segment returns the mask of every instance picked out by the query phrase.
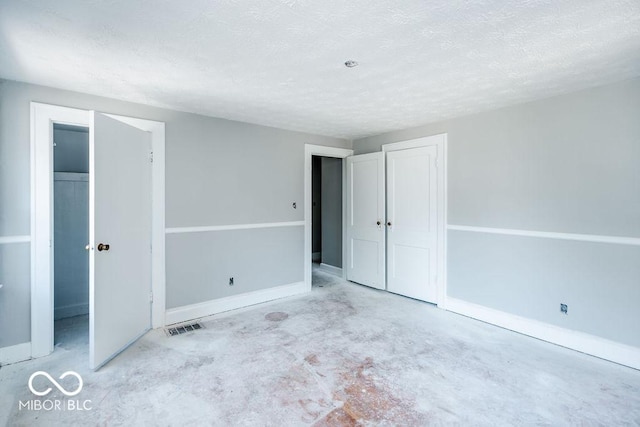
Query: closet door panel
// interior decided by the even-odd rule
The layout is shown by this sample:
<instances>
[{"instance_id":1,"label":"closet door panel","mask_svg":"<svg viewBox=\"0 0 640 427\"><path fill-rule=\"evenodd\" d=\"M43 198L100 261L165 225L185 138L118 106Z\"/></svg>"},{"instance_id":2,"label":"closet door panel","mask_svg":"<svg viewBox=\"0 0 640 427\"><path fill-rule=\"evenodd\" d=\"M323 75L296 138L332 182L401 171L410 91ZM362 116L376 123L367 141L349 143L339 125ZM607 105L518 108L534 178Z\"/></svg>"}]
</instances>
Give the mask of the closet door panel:
<instances>
[{"instance_id":1,"label":"closet door panel","mask_svg":"<svg viewBox=\"0 0 640 427\"><path fill-rule=\"evenodd\" d=\"M385 206L384 183L384 157L383 152L347 157L347 279L354 282L380 289L385 289L385 247L384 218Z\"/></svg>"},{"instance_id":2,"label":"closet door panel","mask_svg":"<svg viewBox=\"0 0 640 427\"><path fill-rule=\"evenodd\" d=\"M433 146L388 152L386 161L387 171L387 273L387 289L392 292L433 303L437 302L437 287L436 283L437 265L437 183L436 163L437 148Z\"/></svg>"}]
</instances>

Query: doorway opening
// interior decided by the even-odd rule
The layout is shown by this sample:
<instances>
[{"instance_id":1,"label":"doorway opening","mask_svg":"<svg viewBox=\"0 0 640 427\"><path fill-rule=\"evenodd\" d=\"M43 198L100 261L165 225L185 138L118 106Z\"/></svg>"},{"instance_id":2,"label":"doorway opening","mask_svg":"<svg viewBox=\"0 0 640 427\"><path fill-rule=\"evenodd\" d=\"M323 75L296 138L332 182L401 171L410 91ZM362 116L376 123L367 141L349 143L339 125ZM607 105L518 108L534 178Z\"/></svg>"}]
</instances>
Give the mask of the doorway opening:
<instances>
[{"instance_id":1,"label":"doorway opening","mask_svg":"<svg viewBox=\"0 0 640 427\"><path fill-rule=\"evenodd\" d=\"M353 154L353 150L349 149L307 144L305 144L304 207L305 226L304 237L304 281L308 291L312 291L313 251L313 224L312 220L313 206L313 169L314 157L335 159L338 163L333 164L334 167L339 167L341 174L340 182L341 190L339 197L341 201L340 212L341 219L340 232L341 237L340 242L340 247L344 249L346 240L345 228L346 220L346 202L345 198L346 192L345 167L346 162L343 160ZM340 248L340 268L337 267L331 271L344 279L344 271L341 267L345 265L346 252ZM317 265L322 264L322 249L320 249L320 255L316 254L316 259L320 261ZM318 201L323 201L316 197L316 209L319 208ZM315 168L321 170L322 160L315 160L315 162L320 162L320 167ZM336 177L334 173L327 176ZM330 262L336 263L334 257ZM318 246L316 242L316 253ZM321 181L316 178L316 182ZM334 208L336 204L331 204ZM320 237L322 228L320 228Z\"/></svg>"},{"instance_id":2,"label":"doorway opening","mask_svg":"<svg viewBox=\"0 0 640 427\"><path fill-rule=\"evenodd\" d=\"M54 349L62 347L68 350L75 350L89 346L89 255L84 246L89 242L89 127L53 123L53 232L54 310Z\"/></svg>"},{"instance_id":3,"label":"doorway opening","mask_svg":"<svg viewBox=\"0 0 640 427\"><path fill-rule=\"evenodd\" d=\"M152 327L164 327L165 303L164 151L165 143L164 123L160 122L32 102L31 111L31 358L42 357L53 352L56 315L54 296L59 290L54 289L55 270L61 267L54 265L55 202L54 127L58 130L89 130L88 190L88 205L89 239L79 244L78 250L84 250L89 242L89 297L88 334L89 364L92 369L97 369L136 340L128 336L139 329L131 326L133 317L143 319L145 331ZM115 278L113 272L133 278L132 271L144 273L145 280ZM58 309L57 317L69 319L70 307L67 311ZM135 298L130 287L123 290L130 282L137 283ZM122 309L128 303L140 305L141 309ZM82 319L68 321L81 330ZM114 242L123 236L135 242L121 240L117 246ZM130 256L133 245L140 256ZM82 302L77 302L76 310L82 310ZM106 238L105 242L98 243L97 238ZM114 174L111 166L118 164ZM139 226L138 222L144 222L145 227ZM113 300L117 290L118 300ZM137 188L144 182L144 189ZM137 204L144 203L144 210ZM120 310L116 317L113 310ZM58 261L66 258L58 255ZM125 223L131 226L125 229Z\"/></svg>"},{"instance_id":4,"label":"doorway opening","mask_svg":"<svg viewBox=\"0 0 640 427\"><path fill-rule=\"evenodd\" d=\"M343 223L342 219L343 207L343 160L339 158L313 155L312 160L312 257L313 268L342 278L343 241Z\"/></svg>"}]
</instances>

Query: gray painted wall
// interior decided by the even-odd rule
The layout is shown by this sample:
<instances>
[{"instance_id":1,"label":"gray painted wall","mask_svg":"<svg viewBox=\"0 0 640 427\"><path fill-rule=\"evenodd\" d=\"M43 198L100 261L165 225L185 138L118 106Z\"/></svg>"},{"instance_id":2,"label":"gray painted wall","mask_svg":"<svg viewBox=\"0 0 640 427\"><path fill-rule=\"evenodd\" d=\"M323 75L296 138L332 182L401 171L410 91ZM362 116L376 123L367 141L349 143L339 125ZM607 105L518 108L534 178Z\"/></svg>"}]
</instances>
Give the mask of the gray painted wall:
<instances>
[{"instance_id":1,"label":"gray painted wall","mask_svg":"<svg viewBox=\"0 0 640 427\"><path fill-rule=\"evenodd\" d=\"M89 207L88 182L89 160L89 129L71 126L54 124L54 212L54 318L58 319L89 313L89 258L84 246L89 242L88 223Z\"/></svg>"},{"instance_id":2,"label":"gray painted wall","mask_svg":"<svg viewBox=\"0 0 640 427\"><path fill-rule=\"evenodd\" d=\"M640 341L638 306L640 299L640 246L634 246L478 233L452 231L448 233L449 255L448 295L454 297L525 317L584 332L639 347ZM562 315L559 311L559 303L568 304L568 315Z\"/></svg>"},{"instance_id":3,"label":"gray painted wall","mask_svg":"<svg viewBox=\"0 0 640 427\"><path fill-rule=\"evenodd\" d=\"M4 285L0 290L0 347L8 346L25 342L24 338L30 336L30 317L25 316L25 308L29 314L28 307L30 264L30 243L13 243L11 244L0 244L0 283Z\"/></svg>"},{"instance_id":4,"label":"gray painted wall","mask_svg":"<svg viewBox=\"0 0 640 427\"><path fill-rule=\"evenodd\" d=\"M135 104L89 95L11 81L0 81L0 236L28 235L30 231L30 136L29 131L30 101L34 101L161 121L166 122L166 227L206 226L303 220L304 143L350 148L350 141L278 129ZM29 342L30 302L29 244L1 244L0 248L3 288L0 297L0 347ZM190 288L184 279L173 276L167 279L168 306L173 307L181 302L175 296L183 289L202 293L192 295L194 301L205 301L217 293L210 289ZM290 253L293 248L303 254L303 241L289 238L291 230L277 229L270 251ZM242 261L248 272L264 267L251 248L235 245L235 256ZM215 248L204 243L205 239L196 239L195 244L182 248L195 258L208 253L212 264L217 265ZM286 277L293 281L302 281L302 259L292 258L287 265L287 271L298 272ZM180 245L177 238L167 238L167 254L176 254L173 244ZM267 288L282 284L264 279L252 289ZM167 255L167 271L176 271L174 257ZM263 274L267 278L277 276L278 265L266 266L273 274ZM227 292L243 293L245 288L238 286ZM212 287L228 287L226 283L208 283ZM204 276L208 274L206 269L192 274ZM261 231L249 231L259 237ZM291 208L294 200L299 208ZM248 245L254 240L246 239Z\"/></svg>"},{"instance_id":5,"label":"gray painted wall","mask_svg":"<svg viewBox=\"0 0 640 427\"><path fill-rule=\"evenodd\" d=\"M280 228L269 228L250 230L236 230L213 232L171 234L167 235L167 259L172 261L167 264L167 283L180 285L167 287L167 309L263 289L267 283L270 287L303 281L303 261L304 227L295 226ZM234 286L229 286L229 277L234 277ZM204 248L208 250L194 252L191 248Z\"/></svg>"},{"instance_id":6,"label":"gray painted wall","mask_svg":"<svg viewBox=\"0 0 640 427\"><path fill-rule=\"evenodd\" d=\"M321 240L322 244L322 263L340 268L342 267L342 159L323 157L321 159L321 210L322 236Z\"/></svg>"},{"instance_id":7,"label":"gray painted wall","mask_svg":"<svg viewBox=\"0 0 640 427\"><path fill-rule=\"evenodd\" d=\"M66 172L89 173L89 129L72 126L64 126L54 125L54 171L61 172Z\"/></svg>"},{"instance_id":8,"label":"gray painted wall","mask_svg":"<svg viewBox=\"0 0 640 427\"><path fill-rule=\"evenodd\" d=\"M88 173L69 173L55 172L54 178L54 320L89 313L89 257L85 247L89 240L89 196Z\"/></svg>"},{"instance_id":9,"label":"gray painted wall","mask_svg":"<svg viewBox=\"0 0 640 427\"><path fill-rule=\"evenodd\" d=\"M379 151L382 144L448 132L448 223L460 225L617 236L640 237L640 78L624 82L456 119L354 141L354 151L358 154ZM640 347L640 311L637 307L640 302L640 252L637 247L474 233L448 232L448 293L453 297ZM560 301L569 304L569 316L559 314Z\"/></svg>"}]
</instances>

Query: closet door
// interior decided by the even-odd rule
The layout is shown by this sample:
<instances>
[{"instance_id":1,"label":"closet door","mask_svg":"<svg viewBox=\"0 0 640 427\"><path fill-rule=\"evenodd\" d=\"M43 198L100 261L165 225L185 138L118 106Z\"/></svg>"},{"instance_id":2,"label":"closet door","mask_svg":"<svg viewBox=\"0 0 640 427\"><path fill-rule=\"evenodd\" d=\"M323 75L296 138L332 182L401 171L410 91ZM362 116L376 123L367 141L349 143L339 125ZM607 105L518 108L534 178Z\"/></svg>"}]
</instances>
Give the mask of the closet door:
<instances>
[{"instance_id":1,"label":"closet door","mask_svg":"<svg viewBox=\"0 0 640 427\"><path fill-rule=\"evenodd\" d=\"M387 170L387 289L392 292L432 303L437 303L437 200L436 146L426 147L387 152L386 164Z\"/></svg>"},{"instance_id":2,"label":"closet door","mask_svg":"<svg viewBox=\"0 0 640 427\"><path fill-rule=\"evenodd\" d=\"M92 112L90 132L89 244L90 322L89 352L91 369L97 369L117 355L151 328L151 202L152 193L150 151L151 147L151 137L149 133L97 112Z\"/></svg>"},{"instance_id":3,"label":"closet door","mask_svg":"<svg viewBox=\"0 0 640 427\"><path fill-rule=\"evenodd\" d=\"M347 279L354 282L380 289L385 289L385 248L384 217L385 207L384 184L384 156L382 152L347 157Z\"/></svg>"}]
</instances>

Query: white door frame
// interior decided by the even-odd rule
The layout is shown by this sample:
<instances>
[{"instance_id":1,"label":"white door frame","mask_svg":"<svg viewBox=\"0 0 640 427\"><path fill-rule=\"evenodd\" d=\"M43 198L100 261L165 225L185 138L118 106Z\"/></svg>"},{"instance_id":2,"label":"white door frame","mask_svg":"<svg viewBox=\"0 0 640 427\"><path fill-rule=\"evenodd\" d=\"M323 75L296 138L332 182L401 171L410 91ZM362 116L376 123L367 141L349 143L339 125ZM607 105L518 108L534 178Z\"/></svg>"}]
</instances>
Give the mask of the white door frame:
<instances>
[{"instance_id":1,"label":"white door frame","mask_svg":"<svg viewBox=\"0 0 640 427\"><path fill-rule=\"evenodd\" d=\"M88 110L31 102L31 296L31 358L49 355L53 350L54 303L53 298L53 123L90 127L90 115ZM152 178L152 290L153 294L152 313L152 328L164 327L165 302L165 124L160 122L108 114L110 117L151 133L153 157Z\"/></svg>"},{"instance_id":2,"label":"white door frame","mask_svg":"<svg viewBox=\"0 0 640 427\"><path fill-rule=\"evenodd\" d=\"M447 133L393 143L382 145L382 152L387 152L422 147L433 146L437 146L437 177L438 181L437 186L438 209L437 214L437 249L438 253L437 260L438 269L437 282L438 291L437 306L446 310L447 280L447 213Z\"/></svg>"},{"instance_id":3,"label":"white door frame","mask_svg":"<svg viewBox=\"0 0 640 427\"><path fill-rule=\"evenodd\" d=\"M304 282L310 292L312 285L312 226L311 222L312 216L312 157L317 156L330 157L343 159L349 156L353 155L353 150L333 147L305 144L304 206ZM343 267L342 272L344 279L346 276L346 250L346 235L345 231L346 217L346 196L345 163L343 160L342 171L343 169L342 190L342 246L343 250L342 263Z\"/></svg>"}]
</instances>

